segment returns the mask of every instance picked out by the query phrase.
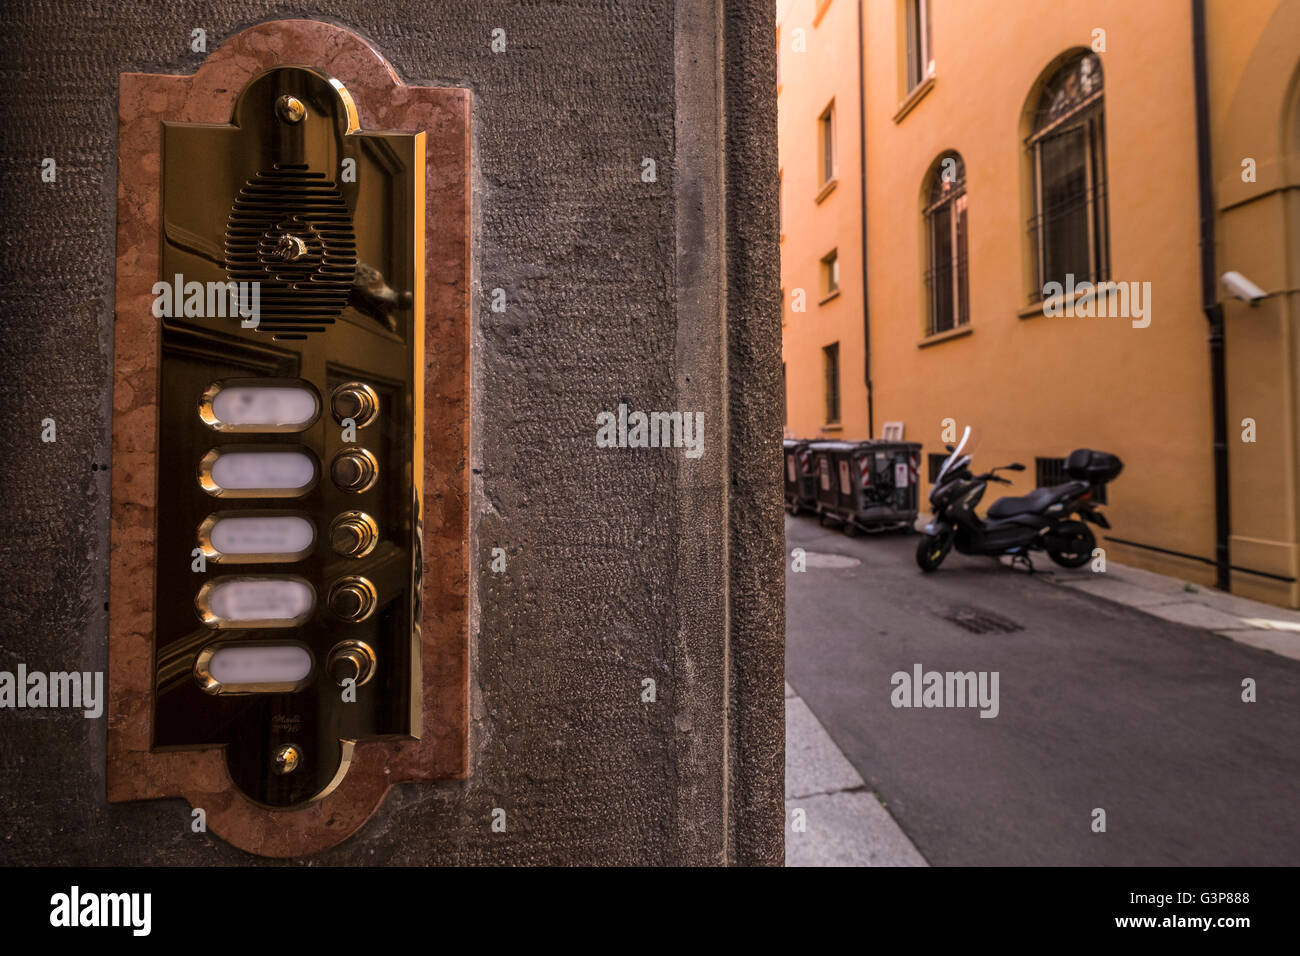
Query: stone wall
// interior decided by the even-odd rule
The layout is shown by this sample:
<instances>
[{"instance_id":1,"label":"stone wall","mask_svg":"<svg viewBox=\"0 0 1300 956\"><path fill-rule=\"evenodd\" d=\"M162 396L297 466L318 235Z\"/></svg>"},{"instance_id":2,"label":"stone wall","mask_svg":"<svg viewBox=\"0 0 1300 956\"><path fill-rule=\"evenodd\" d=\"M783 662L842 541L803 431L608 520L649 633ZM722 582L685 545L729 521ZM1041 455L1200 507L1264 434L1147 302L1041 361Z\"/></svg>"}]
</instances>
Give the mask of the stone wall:
<instances>
[{"instance_id":1,"label":"stone wall","mask_svg":"<svg viewBox=\"0 0 1300 956\"><path fill-rule=\"evenodd\" d=\"M239 30L266 19L306 17L331 21L370 39L409 84L468 86L474 93L474 326L472 336L472 776L462 783L399 786L357 836L315 858L324 863L781 863L782 854L784 608L780 494L780 346L776 228L775 62L770 3L440 3L338 0L305 6L255 2L83 5L42 0L10 15L1 42L0 198L8 220L0 252L9 281L0 309L0 405L9 415L11 447L0 463L5 509L0 518L0 669L105 670L118 73L193 73L204 57L190 48L193 29L204 29L209 52ZM0 863L247 863L255 859L191 828L189 806L176 799L109 806L104 799L105 724L63 711L1 711L0 716ZM704 412L704 454L692 460L678 450L597 448L596 415L618 407ZM42 158L57 160L57 182L41 182ZM506 549L507 571L491 573L491 551ZM489 828L494 807L507 809L505 833ZM42 419L56 419L57 441L41 442ZM506 311L491 311L492 289L505 290ZM655 680L656 702L642 703L644 678ZM492 52L493 29L505 29L506 51Z\"/></svg>"}]
</instances>

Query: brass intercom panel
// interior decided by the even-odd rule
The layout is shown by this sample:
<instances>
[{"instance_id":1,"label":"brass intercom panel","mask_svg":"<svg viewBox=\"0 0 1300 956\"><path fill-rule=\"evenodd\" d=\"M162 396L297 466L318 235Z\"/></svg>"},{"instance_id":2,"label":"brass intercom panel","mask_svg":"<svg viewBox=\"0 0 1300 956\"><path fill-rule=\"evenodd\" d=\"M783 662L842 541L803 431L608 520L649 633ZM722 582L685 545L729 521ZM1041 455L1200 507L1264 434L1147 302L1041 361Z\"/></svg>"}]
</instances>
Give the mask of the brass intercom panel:
<instances>
[{"instance_id":1,"label":"brass intercom panel","mask_svg":"<svg viewBox=\"0 0 1300 956\"><path fill-rule=\"evenodd\" d=\"M230 126L167 122L162 130L161 267L154 308L160 322L153 750L224 747L230 778L245 795L267 807L287 808L318 800L341 782L358 740L419 738L421 521L424 423L424 133L360 131L354 100L339 82L311 68L275 67L253 78L239 95Z\"/></svg>"}]
</instances>

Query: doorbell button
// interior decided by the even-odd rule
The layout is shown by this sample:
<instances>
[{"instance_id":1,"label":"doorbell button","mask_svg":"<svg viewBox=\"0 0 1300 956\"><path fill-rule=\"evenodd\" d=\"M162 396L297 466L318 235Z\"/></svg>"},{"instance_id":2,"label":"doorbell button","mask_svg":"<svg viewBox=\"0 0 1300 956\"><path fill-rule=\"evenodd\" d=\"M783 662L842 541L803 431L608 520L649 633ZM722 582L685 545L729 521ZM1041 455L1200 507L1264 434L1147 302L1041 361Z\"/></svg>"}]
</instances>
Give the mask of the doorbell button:
<instances>
[{"instance_id":1,"label":"doorbell button","mask_svg":"<svg viewBox=\"0 0 1300 956\"><path fill-rule=\"evenodd\" d=\"M363 493L374 485L378 475L378 464L374 456L366 449L358 448L341 452L334 458L331 468L332 477L336 485L342 490L353 493Z\"/></svg>"},{"instance_id":2,"label":"doorbell button","mask_svg":"<svg viewBox=\"0 0 1300 956\"><path fill-rule=\"evenodd\" d=\"M377 601L377 594L373 584L366 578L359 576L347 576L336 581L329 591L328 603L331 611L341 619L354 623L364 620L374 611Z\"/></svg>"},{"instance_id":3,"label":"doorbell button","mask_svg":"<svg viewBox=\"0 0 1300 956\"><path fill-rule=\"evenodd\" d=\"M375 653L369 645L362 641L350 640L339 643L332 648L327 659L327 671L332 679L341 687L346 681L351 679L356 687L367 683L374 675L376 663Z\"/></svg>"},{"instance_id":4,"label":"doorbell button","mask_svg":"<svg viewBox=\"0 0 1300 956\"><path fill-rule=\"evenodd\" d=\"M347 419L352 419L357 427L363 427L373 421L378 412L378 396L370 386L357 382L349 382L335 388L331 395L331 409L335 418L340 424Z\"/></svg>"},{"instance_id":5,"label":"doorbell button","mask_svg":"<svg viewBox=\"0 0 1300 956\"><path fill-rule=\"evenodd\" d=\"M363 557L372 552L377 542L379 534L377 524L373 518L361 511L348 511L337 516L331 524L330 533L331 545L336 552L342 555L356 558Z\"/></svg>"}]
</instances>

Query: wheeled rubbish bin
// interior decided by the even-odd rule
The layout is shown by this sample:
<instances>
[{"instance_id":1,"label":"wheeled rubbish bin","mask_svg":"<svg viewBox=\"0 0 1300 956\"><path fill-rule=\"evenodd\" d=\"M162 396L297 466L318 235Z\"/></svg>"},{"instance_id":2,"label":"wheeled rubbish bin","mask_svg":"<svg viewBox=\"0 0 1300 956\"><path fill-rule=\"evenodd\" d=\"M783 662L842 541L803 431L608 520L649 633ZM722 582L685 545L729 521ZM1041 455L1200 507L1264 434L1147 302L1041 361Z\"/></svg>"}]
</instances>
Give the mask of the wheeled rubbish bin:
<instances>
[{"instance_id":1,"label":"wheeled rubbish bin","mask_svg":"<svg viewBox=\"0 0 1300 956\"><path fill-rule=\"evenodd\" d=\"M873 532L911 527L917 515L919 486L918 477L921 447L919 443L880 440L860 441L815 441L809 445L816 477L817 510L824 522L839 523L848 534L855 534L858 530Z\"/></svg>"},{"instance_id":2,"label":"wheeled rubbish bin","mask_svg":"<svg viewBox=\"0 0 1300 956\"><path fill-rule=\"evenodd\" d=\"M817 503L815 489L816 480L808 441L799 439L784 439L783 444L785 463L785 506L791 515L797 515L802 511L815 511Z\"/></svg>"}]
</instances>

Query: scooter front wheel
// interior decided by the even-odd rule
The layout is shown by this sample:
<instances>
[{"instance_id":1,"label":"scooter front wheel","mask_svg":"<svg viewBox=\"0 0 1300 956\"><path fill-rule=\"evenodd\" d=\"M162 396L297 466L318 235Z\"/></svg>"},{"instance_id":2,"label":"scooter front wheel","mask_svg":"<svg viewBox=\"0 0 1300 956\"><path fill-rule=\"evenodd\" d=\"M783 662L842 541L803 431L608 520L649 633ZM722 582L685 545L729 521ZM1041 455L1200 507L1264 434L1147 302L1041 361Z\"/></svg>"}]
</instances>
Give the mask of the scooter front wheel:
<instances>
[{"instance_id":1,"label":"scooter front wheel","mask_svg":"<svg viewBox=\"0 0 1300 956\"><path fill-rule=\"evenodd\" d=\"M936 571L951 549L954 537L950 531L934 535L926 535L918 543L916 551L916 562L922 571L928 573Z\"/></svg>"}]
</instances>

